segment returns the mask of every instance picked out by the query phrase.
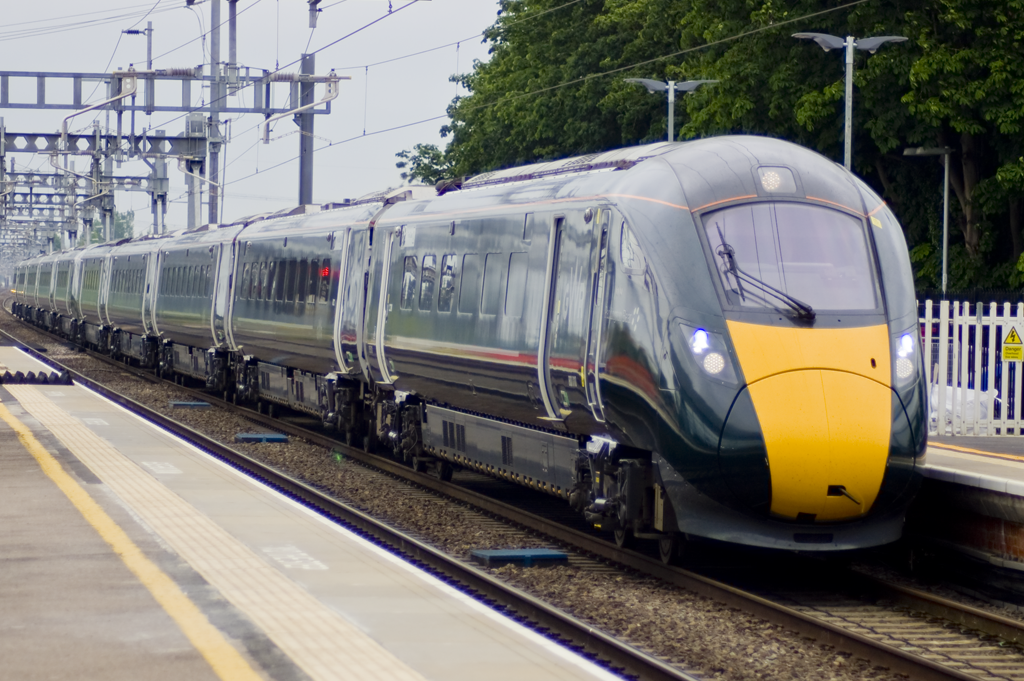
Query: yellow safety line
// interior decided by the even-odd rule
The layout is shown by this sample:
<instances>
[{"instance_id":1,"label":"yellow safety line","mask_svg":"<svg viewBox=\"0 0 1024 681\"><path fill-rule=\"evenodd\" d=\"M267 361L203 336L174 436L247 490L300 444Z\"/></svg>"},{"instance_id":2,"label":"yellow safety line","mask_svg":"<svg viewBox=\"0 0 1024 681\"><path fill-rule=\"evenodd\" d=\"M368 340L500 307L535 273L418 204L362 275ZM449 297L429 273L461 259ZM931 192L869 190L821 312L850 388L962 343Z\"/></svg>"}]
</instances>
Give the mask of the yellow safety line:
<instances>
[{"instance_id":1,"label":"yellow safety line","mask_svg":"<svg viewBox=\"0 0 1024 681\"><path fill-rule=\"evenodd\" d=\"M31 430L19 421L4 405L0 404L0 418L14 430L23 445L37 461L46 475L51 479L147 589L211 666L216 674L225 681L259 681L263 678L256 673L242 655L230 644L180 588L158 566L148 559L127 535L72 477L65 472L59 463L32 434Z\"/></svg>"},{"instance_id":2,"label":"yellow safety line","mask_svg":"<svg viewBox=\"0 0 1024 681\"><path fill-rule=\"evenodd\" d=\"M1024 456L1015 455L991 452L961 447L955 445L943 444L929 443L929 447L979 455L995 458L1005 459L1017 461L1024 461Z\"/></svg>"}]
</instances>

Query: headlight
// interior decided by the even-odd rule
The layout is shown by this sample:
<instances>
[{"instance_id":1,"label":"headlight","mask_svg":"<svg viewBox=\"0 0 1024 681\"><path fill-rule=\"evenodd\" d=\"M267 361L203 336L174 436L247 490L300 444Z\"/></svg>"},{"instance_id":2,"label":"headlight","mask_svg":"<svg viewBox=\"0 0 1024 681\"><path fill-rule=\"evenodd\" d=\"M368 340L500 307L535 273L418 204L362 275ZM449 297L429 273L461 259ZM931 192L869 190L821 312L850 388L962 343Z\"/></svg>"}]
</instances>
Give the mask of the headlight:
<instances>
[{"instance_id":1,"label":"headlight","mask_svg":"<svg viewBox=\"0 0 1024 681\"><path fill-rule=\"evenodd\" d=\"M736 382L736 377L730 361L726 344L722 335L699 328L680 324L681 328L694 359L707 375L720 380L732 383Z\"/></svg>"},{"instance_id":2,"label":"headlight","mask_svg":"<svg viewBox=\"0 0 1024 681\"><path fill-rule=\"evenodd\" d=\"M895 387L903 387L913 382L916 378L921 361L919 331L915 325L915 327L893 337L893 345L892 356L894 381Z\"/></svg>"}]
</instances>

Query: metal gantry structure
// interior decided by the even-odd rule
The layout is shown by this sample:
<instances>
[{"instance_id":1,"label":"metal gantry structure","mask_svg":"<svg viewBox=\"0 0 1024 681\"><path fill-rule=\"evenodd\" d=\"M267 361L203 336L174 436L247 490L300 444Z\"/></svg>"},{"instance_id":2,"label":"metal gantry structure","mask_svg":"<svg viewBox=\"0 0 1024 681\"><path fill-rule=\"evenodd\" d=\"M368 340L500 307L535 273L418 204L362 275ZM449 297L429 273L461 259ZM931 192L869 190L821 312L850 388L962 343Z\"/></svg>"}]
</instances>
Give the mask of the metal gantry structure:
<instances>
[{"instance_id":1,"label":"metal gantry structure","mask_svg":"<svg viewBox=\"0 0 1024 681\"><path fill-rule=\"evenodd\" d=\"M219 223L222 205L219 165L224 140L220 115L261 114L267 123L294 115L300 131L299 201L303 204L312 202L314 115L329 114L341 80L348 78L331 73L315 76L315 55L303 54L299 74L256 69L238 65L236 13L238 0L228 0L228 61L220 62L221 0L211 0L210 63L194 67L153 69L151 22L145 31L148 42L146 69L137 70L132 66L107 73L0 71L0 109L71 110L59 132L8 132L0 117L0 270L5 269L20 256L51 248L58 233L64 246L80 243L79 234L83 234L87 244L93 224L102 224L103 239L112 238L115 191L143 191L151 195L152 233L163 233L169 187L167 162L174 159L186 178L189 199L188 228L202 225L202 184L207 184L208 223ZM136 127L136 115L159 113L184 113L184 130L177 135ZM51 168L46 172L17 171L14 153L49 154ZM74 117L100 111L107 117L103 127L94 122L88 132L68 132ZM131 176L116 172L125 161L142 161L150 170L146 176ZM181 99L157 102L157 83L176 83ZM92 104L85 101L82 90L94 83L105 87L105 98ZM34 96L16 97L26 89L11 86L27 81L35 83ZM234 96L250 88L252 105L240 105ZM88 172L76 172L74 157L82 157L90 162ZM288 88L287 106L274 106L281 87ZM66 92L70 80L70 100L51 97L51 92ZM315 98L315 85L324 84L327 92L321 100ZM197 105L193 100L205 88L210 95ZM310 1L311 15L317 6Z\"/></svg>"}]
</instances>

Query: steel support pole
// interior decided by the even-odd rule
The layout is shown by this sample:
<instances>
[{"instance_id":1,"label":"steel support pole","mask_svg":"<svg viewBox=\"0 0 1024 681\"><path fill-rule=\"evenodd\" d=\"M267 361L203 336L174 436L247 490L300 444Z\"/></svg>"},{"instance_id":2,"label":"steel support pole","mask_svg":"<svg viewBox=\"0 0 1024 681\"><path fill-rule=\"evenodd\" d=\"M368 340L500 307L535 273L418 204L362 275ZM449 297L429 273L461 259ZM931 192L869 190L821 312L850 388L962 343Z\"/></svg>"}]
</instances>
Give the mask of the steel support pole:
<instances>
[{"instance_id":1,"label":"steel support pole","mask_svg":"<svg viewBox=\"0 0 1024 681\"><path fill-rule=\"evenodd\" d=\"M238 0L228 0L229 28L229 52L228 63L233 66L237 64L237 4Z\"/></svg>"},{"instance_id":2,"label":"steel support pole","mask_svg":"<svg viewBox=\"0 0 1024 681\"><path fill-rule=\"evenodd\" d=\"M222 99L223 93L222 82L220 76L220 48L221 0L211 0L211 45L210 52L211 74L212 79L210 97L211 114L210 119L210 149L208 171L208 178L210 182L208 201L208 222L213 225L219 221L219 208L218 204L219 194L219 116L218 109L223 106Z\"/></svg>"},{"instance_id":3,"label":"steel support pole","mask_svg":"<svg viewBox=\"0 0 1024 681\"><path fill-rule=\"evenodd\" d=\"M854 36L847 36L845 46L846 71L845 78L845 112L844 135L844 165L847 170L851 170L852 162L853 90L853 79L855 44Z\"/></svg>"},{"instance_id":4,"label":"steel support pole","mask_svg":"<svg viewBox=\"0 0 1024 681\"><path fill-rule=\"evenodd\" d=\"M313 195L314 117L311 111L297 114L300 130L300 166L299 189L299 205L311 204ZM314 104L315 84L311 82L301 82L300 87L300 105ZM315 54L302 54L301 75L315 75Z\"/></svg>"},{"instance_id":5,"label":"steel support pole","mask_svg":"<svg viewBox=\"0 0 1024 681\"><path fill-rule=\"evenodd\" d=\"M148 78L144 81L145 88L144 93L144 98L147 115L152 115L155 104L155 80ZM152 23L150 20L147 24L146 34L147 38L147 70L152 72L153 50L153 32Z\"/></svg>"},{"instance_id":6,"label":"steel support pole","mask_svg":"<svg viewBox=\"0 0 1024 681\"><path fill-rule=\"evenodd\" d=\"M949 211L949 165L950 155L948 152L943 155L944 161L944 184L943 207L943 232L942 255L942 290L944 299L947 291L948 257L948 233Z\"/></svg>"},{"instance_id":7,"label":"steel support pole","mask_svg":"<svg viewBox=\"0 0 1024 681\"><path fill-rule=\"evenodd\" d=\"M667 91L668 95L668 142L674 141L675 89L676 81L668 81L668 87Z\"/></svg>"}]
</instances>

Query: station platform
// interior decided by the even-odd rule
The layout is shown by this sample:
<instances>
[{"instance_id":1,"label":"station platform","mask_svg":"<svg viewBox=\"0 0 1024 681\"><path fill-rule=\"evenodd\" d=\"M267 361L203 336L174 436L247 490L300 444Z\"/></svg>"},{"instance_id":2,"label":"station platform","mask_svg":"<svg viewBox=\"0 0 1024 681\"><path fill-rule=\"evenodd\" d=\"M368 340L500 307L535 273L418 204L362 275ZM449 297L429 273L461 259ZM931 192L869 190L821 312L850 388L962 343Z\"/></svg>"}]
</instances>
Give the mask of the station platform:
<instances>
[{"instance_id":1,"label":"station platform","mask_svg":"<svg viewBox=\"0 0 1024 681\"><path fill-rule=\"evenodd\" d=\"M618 678L611 672L506 617L395 556L214 459L81 386L0 385L0 655L5 679L54 679L329 680L553 680ZM12 371L38 371L42 365L12 346L0 347L0 364Z\"/></svg>"},{"instance_id":2,"label":"station platform","mask_svg":"<svg viewBox=\"0 0 1024 681\"><path fill-rule=\"evenodd\" d=\"M1015 436L997 437L964 437L930 436L924 472L925 480L922 489L908 516L908 531L935 540L1001 568L1024 572L1024 438Z\"/></svg>"}]
</instances>

